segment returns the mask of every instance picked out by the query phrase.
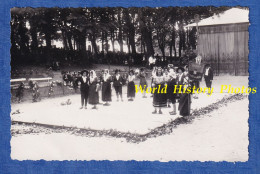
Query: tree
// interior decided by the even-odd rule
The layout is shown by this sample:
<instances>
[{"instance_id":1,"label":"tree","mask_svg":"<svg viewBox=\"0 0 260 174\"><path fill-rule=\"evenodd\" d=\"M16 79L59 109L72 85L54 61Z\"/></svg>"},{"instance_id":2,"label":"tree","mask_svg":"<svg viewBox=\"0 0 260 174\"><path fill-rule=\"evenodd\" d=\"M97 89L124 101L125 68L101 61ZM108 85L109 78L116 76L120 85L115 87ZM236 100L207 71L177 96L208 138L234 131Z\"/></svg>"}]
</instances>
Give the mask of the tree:
<instances>
[{"instance_id":1,"label":"tree","mask_svg":"<svg viewBox=\"0 0 260 174\"><path fill-rule=\"evenodd\" d=\"M220 13L231 7L207 7L165 7L151 8L147 7L139 8L123 8L119 7L113 8L108 7L102 8L13 8L11 11L11 41L12 45L11 50L13 55L16 54L18 60L19 54L24 55L29 54L33 52L37 53L42 51L41 45L46 45L44 49L46 52L46 61L50 62L52 58L51 51L53 49L51 44L53 40L61 40L66 54L69 49L72 56L74 51L86 52L86 40L91 42L92 49L95 59L99 53L97 43L102 41L102 50L106 55L111 49L115 53L115 45L117 40L121 53L127 50L123 49L125 43L127 44L129 53L134 54L137 52L145 53L147 57L159 51L164 58L168 55L176 57L177 46L179 46L179 55L181 55L183 50L191 49L196 49L196 28L187 29L183 26L194 22L194 15L198 13L201 19L211 16L216 13ZM178 39L179 45L175 44Z\"/></svg>"},{"instance_id":2,"label":"tree","mask_svg":"<svg viewBox=\"0 0 260 174\"><path fill-rule=\"evenodd\" d=\"M139 25L142 37L145 43L146 47L146 51L148 56L153 55L154 55L154 51L153 44L152 35L151 18L152 14L148 7L144 7L146 8L139 8L138 11L138 17Z\"/></svg>"},{"instance_id":3,"label":"tree","mask_svg":"<svg viewBox=\"0 0 260 174\"><path fill-rule=\"evenodd\" d=\"M130 8L129 11L126 7L125 9L124 7L123 12L125 20L125 30L128 38L129 44L129 45L131 48L131 52L135 54L136 53L135 38L135 27L133 23L135 18L135 12L133 8ZM131 11L132 15L130 17L130 13Z\"/></svg>"}]
</instances>

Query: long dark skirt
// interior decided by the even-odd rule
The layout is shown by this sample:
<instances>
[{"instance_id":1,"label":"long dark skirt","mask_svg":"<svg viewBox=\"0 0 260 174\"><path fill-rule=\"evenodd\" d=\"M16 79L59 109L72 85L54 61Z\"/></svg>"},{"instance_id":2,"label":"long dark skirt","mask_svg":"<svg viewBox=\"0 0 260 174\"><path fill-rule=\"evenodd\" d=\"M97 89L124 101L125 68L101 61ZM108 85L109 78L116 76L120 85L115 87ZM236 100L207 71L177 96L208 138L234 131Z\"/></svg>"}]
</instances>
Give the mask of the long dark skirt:
<instances>
[{"instance_id":1,"label":"long dark skirt","mask_svg":"<svg viewBox=\"0 0 260 174\"><path fill-rule=\"evenodd\" d=\"M207 78L205 78L206 87L209 88L211 88L212 82L212 81Z\"/></svg>"},{"instance_id":2,"label":"long dark skirt","mask_svg":"<svg viewBox=\"0 0 260 174\"><path fill-rule=\"evenodd\" d=\"M191 99L190 94L184 93L182 94L181 94L179 103L179 107L180 115L183 116L189 116L190 114L190 109Z\"/></svg>"},{"instance_id":3,"label":"long dark skirt","mask_svg":"<svg viewBox=\"0 0 260 174\"><path fill-rule=\"evenodd\" d=\"M195 88L193 89L197 90L195 89L200 88L200 81L196 80L194 80L191 84L192 89L195 85Z\"/></svg>"},{"instance_id":4,"label":"long dark skirt","mask_svg":"<svg viewBox=\"0 0 260 174\"><path fill-rule=\"evenodd\" d=\"M97 86L97 85L98 84L94 83L90 85L89 88L89 104L95 105L99 103L99 96L97 90L96 92Z\"/></svg>"},{"instance_id":5,"label":"long dark skirt","mask_svg":"<svg viewBox=\"0 0 260 174\"><path fill-rule=\"evenodd\" d=\"M177 85L176 94L176 101L179 102L181 95L180 90L178 90L182 87L180 85ZM183 84L182 86L183 89Z\"/></svg>"},{"instance_id":6,"label":"long dark skirt","mask_svg":"<svg viewBox=\"0 0 260 174\"><path fill-rule=\"evenodd\" d=\"M111 101L112 101L111 96L111 86L109 82L103 82L102 87L102 101L106 102Z\"/></svg>"},{"instance_id":7,"label":"long dark skirt","mask_svg":"<svg viewBox=\"0 0 260 174\"><path fill-rule=\"evenodd\" d=\"M129 82L128 85L127 91L127 95L128 99L130 97L135 97L135 83L133 82Z\"/></svg>"},{"instance_id":8,"label":"long dark skirt","mask_svg":"<svg viewBox=\"0 0 260 174\"><path fill-rule=\"evenodd\" d=\"M156 89L153 95L153 106L156 107L166 107L167 105L167 93L158 93L158 92ZM159 87L159 85L154 86L158 89ZM164 88L164 85L161 85L161 89Z\"/></svg>"},{"instance_id":9,"label":"long dark skirt","mask_svg":"<svg viewBox=\"0 0 260 174\"><path fill-rule=\"evenodd\" d=\"M176 93L174 93L176 82L174 78L173 80L172 80L166 84L168 85L167 88L167 98L170 102L171 100L171 103L175 104L176 102L177 94L178 90L176 88Z\"/></svg>"}]
</instances>

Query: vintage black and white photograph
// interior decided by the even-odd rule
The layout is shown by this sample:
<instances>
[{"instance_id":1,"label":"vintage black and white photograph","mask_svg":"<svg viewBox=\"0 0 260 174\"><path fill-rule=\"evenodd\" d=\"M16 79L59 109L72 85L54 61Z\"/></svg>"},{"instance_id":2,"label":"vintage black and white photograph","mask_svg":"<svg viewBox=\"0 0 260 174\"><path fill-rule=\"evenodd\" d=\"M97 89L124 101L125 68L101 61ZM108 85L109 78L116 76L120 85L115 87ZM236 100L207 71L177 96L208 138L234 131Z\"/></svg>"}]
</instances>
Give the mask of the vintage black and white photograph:
<instances>
[{"instance_id":1,"label":"vintage black and white photograph","mask_svg":"<svg viewBox=\"0 0 260 174\"><path fill-rule=\"evenodd\" d=\"M197 6L195 7L95 7L67 8L12 8L10 12L11 68L10 90L11 94L11 158L15 160L87 160L158 161L162 162L175 161L214 161L243 162L248 161L248 132L249 104L248 95L256 93L256 88L250 88L248 82L249 7L231 7Z\"/></svg>"}]
</instances>

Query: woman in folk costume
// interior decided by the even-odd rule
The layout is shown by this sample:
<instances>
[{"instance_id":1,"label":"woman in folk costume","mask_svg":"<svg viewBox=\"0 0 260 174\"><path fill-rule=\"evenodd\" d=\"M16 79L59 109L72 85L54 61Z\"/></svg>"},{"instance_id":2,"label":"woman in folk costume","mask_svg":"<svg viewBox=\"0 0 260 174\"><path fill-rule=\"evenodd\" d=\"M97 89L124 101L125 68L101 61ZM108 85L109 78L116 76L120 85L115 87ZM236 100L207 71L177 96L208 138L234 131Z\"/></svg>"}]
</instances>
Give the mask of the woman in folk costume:
<instances>
[{"instance_id":1,"label":"woman in folk costume","mask_svg":"<svg viewBox=\"0 0 260 174\"><path fill-rule=\"evenodd\" d=\"M167 91L167 95L168 99L172 104L173 111L169 113L171 114L169 115L175 115L176 113L176 102L177 94L178 93L174 92L175 88L177 75L176 74L175 70L172 68L170 68L169 71L169 76L170 78L168 82Z\"/></svg>"},{"instance_id":2,"label":"woman in folk costume","mask_svg":"<svg viewBox=\"0 0 260 174\"><path fill-rule=\"evenodd\" d=\"M101 70L100 75L98 78L99 82L101 83L103 81L104 75L104 70Z\"/></svg>"},{"instance_id":3,"label":"woman in folk costume","mask_svg":"<svg viewBox=\"0 0 260 174\"><path fill-rule=\"evenodd\" d=\"M41 100L40 95L39 86L37 82L35 80L33 83L32 94L33 98L33 102L36 102Z\"/></svg>"},{"instance_id":4,"label":"woman in folk costume","mask_svg":"<svg viewBox=\"0 0 260 174\"><path fill-rule=\"evenodd\" d=\"M195 70L194 70L189 72L189 76L191 83L191 87L195 89L196 91L200 86L200 79L197 77L198 75L200 73ZM198 94L196 93L194 93L193 96L194 99L198 99ZM187 67L189 66L185 66ZM189 68L185 68L187 69Z\"/></svg>"},{"instance_id":5,"label":"woman in folk costume","mask_svg":"<svg viewBox=\"0 0 260 174\"><path fill-rule=\"evenodd\" d=\"M80 110L81 108L82 110L84 105L86 110L87 108L87 103L89 95L89 82L88 71L86 70L84 70L81 72L82 76L77 79L77 83L81 82L80 83L80 87L81 97L81 105Z\"/></svg>"},{"instance_id":6,"label":"woman in folk costume","mask_svg":"<svg viewBox=\"0 0 260 174\"><path fill-rule=\"evenodd\" d=\"M111 88L112 78L110 74L109 75L109 70L107 69L105 69L101 79L102 87L102 101L105 102L104 106L108 106L110 104L107 102L111 102L112 101L111 96Z\"/></svg>"},{"instance_id":7,"label":"woman in folk costume","mask_svg":"<svg viewBox=\"0 0 260 174\"><path fill-rule=\"evenodd\" d=\"M97 109L96 105L99 103L99 97L98 93L99 89L100 85L99 87L98 79L94 70L91 70L90 73L90 77L88 78L90 78L89 82L90 80L89 93L89 104L94 105L92 109Z\"/></svg>"},{"instance_id":8,"label":"woman in folk costume","mask_svg":"<svg viewBox=\"0 0 260 174\"><path fill-rule=\"evenodd\" d=\"M153 85L153 81L156 76L157 71L157 67L153 67L153 69L151 75L151 87ZM151 97L153 97L153 95L151 92Z\"/></svg>"},{"instance_id":9,"label":"woman in folk costume","mask_svg":"<svg viewBox=\"0 0 260 174\"><path fill-rule=\"evenodd\" d=\"M147 84L146 76L144 68L141 68L138 75L137 76L140 80L139 86L140 85L144 92L143 93L143 98L146 98L146 92L145 92L147 88L148 85Z\"/></svg>"},{"instance_id":10,"label":"woman in folk costume","mask_svg":"<svg viewBox=\"0 0 260 174\"><path fill-rule=\"evenodd\" d=\"M184 68L184 73L183 71L184 76L187 76L189 73L189 69L188 65L185 65Z\"/></svg>"},{"instance_id":11,"label":"woman in folk costume","mask_svg":"<svg viewBox=\"0 0 260 174\"><path fill-rule=\"evenodd\" d=\"M128 78L127 94L127 96L129 99L127 100L132 101L133 101L133 98L135 98L135 84L134 82L135 78L134 71L132 70L130 70Z\"/></svg>"},{"instance_id":12,"label":"woman in folk costume","mask_svg":"<svg viewBox=\"0 0 260 174\"><path fill-rule=\"evenodd\" d=\"M155 75L153 79L153 83L152 87L156 89L153 95L153 105L155 109L152 113L155 114L157 113L157 107L159 110L159 114L162 114L161 108L167 106L167 94L160 90L164 88L166 84L165 81L162 70L162 68L158 68Z\"/></svg>"},{"instance_id":13,"label":"woman in folk costume","mask_svg":"<svg viewBox=\"0 0 260 174\"><path fill-rule=\"evenodd\" d=\"M190 93L183 92L183 89L180 97L179 106L179 112L181 116L189 116L190 114L191 96ZM184 75L183 81L183 85L186 85L186 87L190 87L190 82L188 74L186 75Z\"/></svg>"},{"instance_id":14,"label":"woman in folk costume","mask_svg":"<svg viewBox=\"0 0 260 174\"><path fill-rule=\"evenodd\" d=\"M176 97L179 101L180 97L179 88L183 87L180 85L183 85L184 73L183 74L184 70L182 67L178 67L177 70L176 84L177 86L176 93Z\"/></svg>"},{"instance_id":15,"label":"woman in folk costume","mask_svg":"<svg viewBox=\"0 0 260 174\"><path fill-rule=\"evenodd\" d=\"M169 73L167 68L165 69L164 70L163 74L165 82L167 86L167 106L170 107L169 100L168 89L168 85L170 84L168 84L170 80L170 78Z\"/></svg>"},{"instance_id":16,"label":"woman in folk costume","mask_svg":"<svg viewBox=\"0 0 260 174\"><path fill-rule=\"evenodd\" d=\"M119 101L119 95L121 99L121 101L123 101L122 94L122 88L124 81L123 77L121 76L119 72L121 71L117 69L115 70L115 74L113 78L113 85L115 89L117 98L117 101Z\"/></svg>"}]
</instances>

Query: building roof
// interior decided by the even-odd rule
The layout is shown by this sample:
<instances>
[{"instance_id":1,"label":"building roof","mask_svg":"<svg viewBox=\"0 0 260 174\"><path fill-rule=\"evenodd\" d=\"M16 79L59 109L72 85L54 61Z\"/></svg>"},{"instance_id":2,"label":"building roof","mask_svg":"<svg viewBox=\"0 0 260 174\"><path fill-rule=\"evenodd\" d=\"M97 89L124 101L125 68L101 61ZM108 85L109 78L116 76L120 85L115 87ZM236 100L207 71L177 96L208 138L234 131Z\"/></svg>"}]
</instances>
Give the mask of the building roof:
<instances>
[{"instance_id":1,"label":"building roof","mask_svg":"<svg viewBox=\"0 0 260 174\"><path fill-rule=\"evenodd\" d=\"M225 24L243 23L249 22L249 11L248 9L232 8L224 12L219 14L220 15L215 14L214 16L203 19L198 23L198 26L218 25ZM186 26L184 27L192 27L196 26L196 23L193 23Z\"/></svg>"}]
</instances>

